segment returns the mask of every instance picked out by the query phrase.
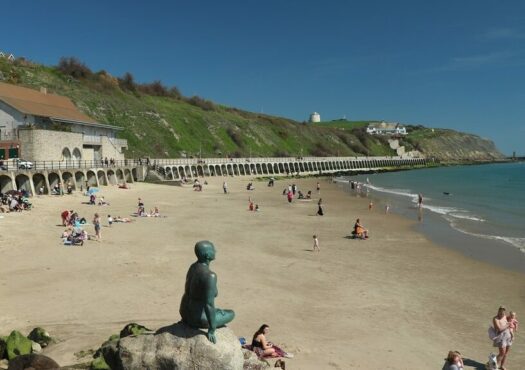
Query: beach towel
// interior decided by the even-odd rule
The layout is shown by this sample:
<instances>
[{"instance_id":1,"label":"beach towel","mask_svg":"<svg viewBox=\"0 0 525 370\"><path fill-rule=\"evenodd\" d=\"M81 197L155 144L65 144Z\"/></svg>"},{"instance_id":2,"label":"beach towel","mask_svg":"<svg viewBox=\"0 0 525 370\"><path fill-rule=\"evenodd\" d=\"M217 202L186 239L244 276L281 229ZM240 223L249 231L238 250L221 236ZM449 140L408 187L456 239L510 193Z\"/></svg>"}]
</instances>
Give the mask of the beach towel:
<instances>
[{"instance_id":1,"label":"beach towel","mask_svg":"<svg viewBox=\"0 0 525 370\"><path fill-rule=\"evenodd\" d=\"M286 352L279 347L275 345L271 347L274 348L276 356L269 355L265 355L263 349L259 347L254 347L251 345L242 345L242 348L255 352L259 358L263 359L264 358L278 358L280 357L293 358L292 354Z\"/></svg>"}]
</instances>

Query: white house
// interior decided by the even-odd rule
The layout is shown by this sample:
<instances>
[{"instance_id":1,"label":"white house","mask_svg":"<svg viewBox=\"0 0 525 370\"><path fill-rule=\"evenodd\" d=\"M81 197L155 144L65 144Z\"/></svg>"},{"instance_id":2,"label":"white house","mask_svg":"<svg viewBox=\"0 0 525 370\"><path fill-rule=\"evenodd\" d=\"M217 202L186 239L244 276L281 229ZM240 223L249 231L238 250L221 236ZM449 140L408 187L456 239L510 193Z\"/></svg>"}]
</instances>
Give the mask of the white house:
<instances>
[{"instance_id":1,"label":"white house","mask_svg":"<svg viewBox=\"0 0 525 370\"><path fill-rule=\"evenodd\" d=\"M13 61L15 60L15 56L12 54L7 54L1 51L0 52L0 58L5 58L9 60L9 61Z\"/></svg>"},{"instance_id":2,"label":"white house","mask_svg":"<svg viewBox=\"0 0 525 370\"><path fill-rule=\"evenodd\" d=\"M124 150L127 146L127 140L116 139L116 133L123 128L100 123L80 112L69 98L49 93L42 87L40 91L0 82L0 158L6 159L16 157L32 161L57 160L78 160L97 161L106 157L118 160L124 159Z\"/></svg>"},{"instance_id":3,"label":"white house","mask_svg":"<svg viewBox=\"0 0 525 370\"><path fill-rule=\"evenodd\" d=\"M373 135L406 135L407 133L406 128L402 126L398 123L388 123L383 121L381 122L369 123L367 129L367 133Z\"/></svg>"}]
</instances>

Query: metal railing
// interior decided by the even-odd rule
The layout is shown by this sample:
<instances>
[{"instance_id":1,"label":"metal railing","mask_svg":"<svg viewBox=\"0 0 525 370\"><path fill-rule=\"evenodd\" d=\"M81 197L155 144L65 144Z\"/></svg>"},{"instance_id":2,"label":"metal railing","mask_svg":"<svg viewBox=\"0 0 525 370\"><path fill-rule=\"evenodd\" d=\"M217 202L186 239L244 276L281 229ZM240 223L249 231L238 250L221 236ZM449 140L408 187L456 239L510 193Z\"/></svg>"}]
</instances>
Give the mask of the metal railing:
<instances>
[{"instance_id":1,"label":"metal railing","mask_svg":"<svg viewBox=\"0 0 525 370\"><path fill-rule=\"evenodd\" d=\"M34 171L49 170L76 169L108 168L129 167L140 165L147 165L145 160L134 159L116 160L112 162L108 161L107 163L102 160L95 161L79 160L49 161L29 161L13 159L0 161L0 171L19 171L30 170Z\"/></svg>"}]
</instances>

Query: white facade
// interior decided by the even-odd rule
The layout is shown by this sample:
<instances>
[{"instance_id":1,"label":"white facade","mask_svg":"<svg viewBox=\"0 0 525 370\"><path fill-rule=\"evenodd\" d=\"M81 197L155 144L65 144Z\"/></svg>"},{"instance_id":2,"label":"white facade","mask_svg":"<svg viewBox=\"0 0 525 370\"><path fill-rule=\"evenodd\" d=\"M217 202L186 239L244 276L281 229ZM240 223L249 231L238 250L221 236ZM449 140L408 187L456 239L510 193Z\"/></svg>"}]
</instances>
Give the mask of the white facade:
<instances>
[{"instance_id":1,"label":"white facade","mask_svg":"<svg viewBox=\"0 0 525 370\"><path fill-rule=\"evenodd\" d=\"M368 134L375 135L373 134L380 135L406 135L407 133L406 128L402 126L398 123L388 123L383 121L380 123L370 123L366 130Z\"/></svg>"},{"instance_id":2,"label":"white facade","mask_svg":"<svg viewBox=\"0 0 525 370\"><path fill-rule=\"evenodd\" d=\"M321 122L321 118L319 113L316 112L312 112L314 113L311 113L309 118L309 122L314 123L316 123Z\"/></svg>"}]
</instances>

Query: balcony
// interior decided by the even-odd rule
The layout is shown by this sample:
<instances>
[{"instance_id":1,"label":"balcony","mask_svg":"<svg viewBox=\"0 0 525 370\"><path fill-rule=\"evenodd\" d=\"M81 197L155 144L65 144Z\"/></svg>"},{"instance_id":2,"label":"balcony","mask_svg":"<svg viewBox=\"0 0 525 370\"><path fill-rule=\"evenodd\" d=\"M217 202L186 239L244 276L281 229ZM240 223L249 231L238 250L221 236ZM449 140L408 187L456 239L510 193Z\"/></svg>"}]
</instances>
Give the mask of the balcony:
<instances>
[{"instance_id":1,"label":"balcony","mask_svg":"<svg viewBox=\"0 0 525 370\"><path fill-rule=\"evenodd\" d=\"M86 144L91 144L100 145L102 144L102 140L101 136L93 135L85 135L84 133L83 138L83 143Z\"/></svg>"}]
</instances>

